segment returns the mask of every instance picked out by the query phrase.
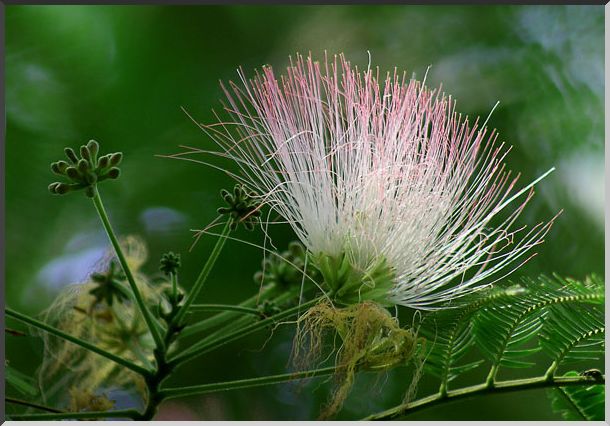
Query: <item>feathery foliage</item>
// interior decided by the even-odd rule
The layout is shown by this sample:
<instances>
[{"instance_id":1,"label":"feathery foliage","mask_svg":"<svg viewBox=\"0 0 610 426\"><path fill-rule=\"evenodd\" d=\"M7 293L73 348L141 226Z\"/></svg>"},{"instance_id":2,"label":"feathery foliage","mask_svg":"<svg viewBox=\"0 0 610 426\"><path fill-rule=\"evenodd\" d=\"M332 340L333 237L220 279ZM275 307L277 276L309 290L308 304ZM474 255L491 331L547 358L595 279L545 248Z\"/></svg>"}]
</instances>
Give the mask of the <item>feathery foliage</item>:
<instances>
[{"instance_id":1,"label":"feathery foliage","mask_svg":"<svg viewBox=\"0 0 610 426\"><path fill-rule=\"evenodd\" d=\"M465 304L458 308L436 311L426 316L419 331L419 335L426 339L430 347L426 355L425 370L431 374L441 379L441 391L446 391L447 384L460 375L481 365L485 361L481 359L460 365L457 364L474 344L473 325L471 321L473 315L485 306L497 300L502 300L525 291L519 286L512 286L504 289L489 289L484 294L480 292L465 299Z\"/></svg>"},{"instance_id":2,"label":"feathery foliage","mask_svg":"<svg viewBox=\"0 0 610 426\"><path fill-rule=\"evenodd\" d=\"M605 388L603 384L594 384L590 386L568 387L559 387L555 389L549 389L548 395L551 400L553 410L561 415L566 420L595 420L600 421L604 419ZM565 376L580 376L576 371L569 371Z\"/></svg>"},{"instance_id":3,"label":"feathery foliage","mask_svg":"<svg viewBox=\"0 0 610 426\"><path fill-rule=\"evenodd\" d=\"M603 358L604 354L604 334L605 330L603 310L596 306L586 309L572 310L565 307L558 307L552 310L545 321L540 334L540 344L543 350L555 361L549 370L549 374L553 374L559 365L571 364L576 362L593 361Z\"/></svg>"},{"instance_id":4,"label":"feathery foliage","mask_svg":"<svg viewBox=\"0 0 610 426\"><path fill-rule=\"evenodd\" d=\"M541 332L547 322L544 334L546 341L545 345L551 353L557 353L557 345L561 346L564 339L574 339L578 333L582 333L591 324L595 329L599 324L584 323L584 312L590 308L585 305L603 303L604 297L603 282L596 277L589 278L582 282L570 279L563 279L557 276L553 279L543 276L536 280L526 280L522 283L526 291L509 299L499 299L481 309L474 318L473 328L475 339L483 354L492 364L492 380L500 366L511 368L530 368L534 363L523 359L541 350L542 346L532 342ZM566 338L564 328L555 321L546 321L554 310L561 307L569 307L574 308L571 318L579 324Z\"/></svg>"}]
</instances>

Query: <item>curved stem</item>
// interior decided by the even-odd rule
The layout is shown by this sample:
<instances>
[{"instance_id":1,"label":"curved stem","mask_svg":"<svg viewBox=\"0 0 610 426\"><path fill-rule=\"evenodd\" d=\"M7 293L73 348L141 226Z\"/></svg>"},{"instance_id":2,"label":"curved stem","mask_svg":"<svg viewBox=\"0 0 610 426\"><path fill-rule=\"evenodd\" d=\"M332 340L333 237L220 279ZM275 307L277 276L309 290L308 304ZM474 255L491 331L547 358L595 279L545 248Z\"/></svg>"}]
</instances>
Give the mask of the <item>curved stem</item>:
<instances>
[{"instance_id":1,"label":"curved stem","mask_svg":"<svg viewBox=\"0 0 610 426\"><path fill-rule=\"evenodd\" d=\"M202 321L197 322L187 326L181 331L180 336L183 337L187 337L231 321L240 316L239 313L232 311L226 311L210 317ZM252 307L256 306L259 300L263 300L276 291L276 287L273 286L262 289L261 292L247 299L239 304L238 306L245 307Z\"/></svg>"},{"instance_id":2,"label":"curved stem","mask_svg":"<svg viewBox=\"0 0 610 426\"><path fill-rule=\"evenodd\" d=\"M198 312L221 311L232 311L248 313L254 315L260 315L260 312L256 309L237 305L215 304L194 304L190 306L189 312Z\"/></svg>"},{"instance_id":3,"label":"curved stem","mask_svg":"<svg viewBox=\"0 0 610 426\"><path fill-rule=\"evenodd\" d=\"M109 239L113 247L133 293L137 304L152 335L157 347L163 347L163 341L159 327L146 305L133 276L111 224L101 199L97 187L94 192L93 202Z\"/></svg>"},{"instance_id":4,"label":"curved stem","mask_svg":"<svg viewBox=\"0 0 610 426\"><path fill-rule=\"evenodd\" d=\"M273 324L273 323L289 317L298 313L302 310L310 307L318 303L321 298L316 299L286 310L278 314L225 335L211 341L204 341L195 345L188 350L180 354L169 360L169 365L176 366L198 356L211 351L223 345Z\"/></svg>"},{"instance_id":5,"label":"curved stem","mask_svg":"<svg viewBox=\"0 0 610 426\"><path fill-rule=\"evenodd\" d=\"M24 406L40 410L46 411L50 413L63 413L63 411L59 409L54 408L31 402L15 398L9 397L5 397L5 402L13 404L18 405Z\"/></svg>"},{"instance_id":6,"label":"curved stem","mask_svg":"<svg viewBox=\"0 0 610 426\"><path fill-rule=\"evenodd\" d=\"M11 317L45 331L58 337L62 338L83 348L96 353L121 365L141 375L146 376L150 374L150 371L142 367L116 355L78 338L70 335L56 328L7 307L5 310L7 316Z\"/></svg>"},{"instance_id":7,"label":"curved stem","mask_svg":"<svg viewBox=\"0 0 610 426\"><path fill-rule=\"evenodd\" d=\"M136 419L140 414L138 411L131 409L126 410L104 411L78 412L48 413L26 414L21 414L9 415L11 420L51 420L74 419L90 419L113 418L123 418Z\"/></svg>"},{"instance_id":8,"label":"curved stem","mask_svg":"<svg viewBox=\"0 0 610 426\"><path fill-rule=\"evenodd\" d=\"M182 397L192 395L198 395L202 394L255 387L268 385L288 382L296 380L332 375L335 371L335 367L329 367L313 370L282 374L270 376L216 383L174 388L167 388L160 391L163 398L168 399Z\"/></svg>"},{"instance_id":9,"label":"curved stem","mask_svg":"<svg viewBox=\"0 0 610 426\"><path fill-rule=\"evenodd\" d=\"M175 317L174 322L179 325L189 308L199 294L203 287L211 270L215 263L227 239L230 229L231 221L229 220L225 225L219 238L218 239L214 248L203 267L197 279L188 293L188 295L184 303L179 310Z\"/></svg>"},{"instance_id":10,"label":"curved stem","mask_svg":"<svg viewBox=\"0 0 610 426\"><path fill-rule=\"evenodd\" d=\"M606 379L598 380L585 376L561 376L555 377L550 380L545 376L532 378L495 382L492 388L487 383L466 387L447 392L446 396L443 396L439 393L411 402L399 405L391 409L369 416L363 420L392 420L422 409L445 403L479 395L489 394L506 393L524 390L554 387L572 386L598 384L604 384Z\"/></svg>"}]
</instances>

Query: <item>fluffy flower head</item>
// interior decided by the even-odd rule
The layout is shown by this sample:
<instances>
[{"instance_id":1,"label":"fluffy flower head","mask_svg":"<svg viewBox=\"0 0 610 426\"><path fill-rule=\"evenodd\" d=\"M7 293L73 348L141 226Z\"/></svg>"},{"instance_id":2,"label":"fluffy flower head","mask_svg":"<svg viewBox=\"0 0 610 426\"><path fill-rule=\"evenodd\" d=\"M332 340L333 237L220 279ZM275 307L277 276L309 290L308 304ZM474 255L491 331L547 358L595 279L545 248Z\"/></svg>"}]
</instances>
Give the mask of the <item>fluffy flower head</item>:
<instances>
[{"instance_id":1,"label":"fluffy flower head","mask_svg":"<svg viewBox=\"0 0 610 426\"><path fill-rule=\"evenodd\" d=\"M277 76L271 67L265 66L250 80L240 71L240 82L223 86L227 101L225 109L233 119L202 127L221 148L220 155L234 160L240 169L233 177L258 193L261 202L271 207L290 225L311 254L313 262L322 272L326 286L337 301L348 303L371 300L387 305L396 304L424 309L431 309L490 284L518 267L531 256L530 249L541 242L552 222L537 225L530 229L514 227L514 223L533 194L532 188L542 177L520 189L516 188L517 180L505 167L504 160L509 149L497 141L497 134L457 113L452 98L396 71L381 77L378 69L358 71L342 55L322 63L298 55L288 66L285 74Z\"/></svg>"}]
</instances>

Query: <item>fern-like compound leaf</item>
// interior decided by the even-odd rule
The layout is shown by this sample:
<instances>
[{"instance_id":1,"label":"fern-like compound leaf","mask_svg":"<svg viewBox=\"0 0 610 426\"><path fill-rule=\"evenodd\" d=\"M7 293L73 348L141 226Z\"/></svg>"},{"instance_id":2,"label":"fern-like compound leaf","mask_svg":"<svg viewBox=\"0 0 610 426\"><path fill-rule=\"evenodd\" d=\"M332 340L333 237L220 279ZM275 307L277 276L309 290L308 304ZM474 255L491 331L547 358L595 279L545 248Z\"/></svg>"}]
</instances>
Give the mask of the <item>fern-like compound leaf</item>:
<instances>
[{"instance_id":1,"label":"fern-like compound leaf","mask_svg":"<svg viewBox=\"0 0 610 426\"><path fill-rule=\"evenodd\" d=\"M484 306L474 317L473 329L476 342L487 359L491 361L495 371L501 366L511 368L525 368L535 365L526 358L540 350L541 346L532 342L540 333L552 309L563 306L574 307L576 320L582 309L576 309L583 304L594 305L603 303L604 299L603 281L595 277L589 278L582 282L558 277L551 279L543 276L538 279L524 281L523 286L526 291L507 299L498 299Z\"/></svg>"},{"instance_id":2,"label":"fern-like compound leaf","mask_svg":"<svg viewBox=\"0 0 610 426\"><path fill-rule=\"evenodd\" d=\"M553 389L549 389L548 394L551 401L553 410L558 413L566 420L596 420L600 421L604 420L605 388L603 384L593 384L589 386L560 387ZM565 374L567 376L578 376L579 374L573 370Z\"/></svg>"},{"instance_id":3,"label":"fern-like compound leaf","mask_svg":"<svg viewBox=\"0 0 610 426\"><path fill-rule=\"evenodd\" d=\"M447 384L460 375L481 365L485 361L481 359L465 363L459 363L464 356L474 344L473 325L471 321L473 315L483 307L495 301L509 298L518 294L524 290L519 285L506 288L492 289L485 292L476 294L465 300L463 305L449 309L436 311L426 316L419 331L419 335L426 339L427 347L426 361L424 365L427 372L441 379L442 386L446 388Z\"/></svg>"},{"instance_id":4,"label":"fern-like compound leaf","mask_svg":"<svg viewBox=\"0 0 610 426\"><path fill-rule=\"evenodd\" d=\"M552 310L545 321L540 336L540 346L553 360L554 371L558 366L583 361L594 361L604 358L604 338L605 328L603 311L600 307L594 306L587 309L572 310L567 307L558 307Z\"/></svg>"}]
</instances>

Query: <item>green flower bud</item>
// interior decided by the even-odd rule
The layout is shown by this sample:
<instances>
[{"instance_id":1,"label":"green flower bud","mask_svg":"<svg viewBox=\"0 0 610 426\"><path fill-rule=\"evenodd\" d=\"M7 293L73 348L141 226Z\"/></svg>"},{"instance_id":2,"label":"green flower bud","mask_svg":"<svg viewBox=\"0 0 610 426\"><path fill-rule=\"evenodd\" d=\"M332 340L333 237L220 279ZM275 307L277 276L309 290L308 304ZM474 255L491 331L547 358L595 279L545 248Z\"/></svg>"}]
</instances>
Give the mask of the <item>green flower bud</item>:
<instances>
[{"instance_id":1,"label":"green flower bud","mask_svg":"<svg viewBox=\"0 0 610 426\"><path fill-rule=\"evenodd\" d=\"M72 149L68 147L64 149L65 154L67 157L72 163L72 164L76 164L78 162L78 158L76 154L73 149Z\"/></svg>"},{"instance_id":2,"label":"green flower bud","mask_svg":"<svg viewBox=\"0 0 610 426\"><path fill-rule=\"evenodd\" d=\"M53 194L57 194L56 187L61 183L57 182L52 182L48 187L49 191Z\"/></svg>"},{"instance_id":3,"label":"green flower bud","mask_svg":"<svg viewBox=\"0 0 610 426\"><path fill-rule=\"evenodd\" d=\"M181 267L181 259L180 254L177 254L170 251L170 252L163 254L160 261L160 270L164 272L166 275L175 274L177 269Z\"/></svg>"},{"instance_id":4,"label":"green flower bud","mask_svg":"<svg viewBox=\"0 0 610 426\"><path fill-rule=\"evenodd\" d=\"M51 168L52 172L58 175L62 175L61 170L60 172L59 166L57 162L51 164Z\"/></svg>"},{"instance_id":5,"label":"green flower bud","mask_svg":"<svg viewBox=\"0 0 610 426\"><path fill-rule=\"evenodd\" d=\"M66 161L61 160L57 162L56 162L58 170L59 170L60 174L64 174L66 173L66 169L70 166L69 165Z\"/></svg>"},{"instance_id":6,"label":"green flower bud","mask_svg":"<svg viewBox=\"0 0 610 426\"><path fill-rule=\"evenodd\" d=\"M66 169L66 175L71 179L75 180L80 179L80 175L81 176L77 169L74 167L71 166Z\"/></svg>"},{"instance_id":7,"label":"green flower bud","mask_svg":"<svg viewBox=\"0 0 610 426\"><path fill-rule=\"evenodd\" d=\"M104 169L108 167L109 165L110 159L108 155L105 155L99 158L98 166L98 169Z\"/></svg>"},{"instance_id":8,"label":"green flower bud","mask_svg":"<svg viewBox=\"0 0 610 426\"><path fill-rule=\"evenodd\" d=\"M95 187L97 183L107 179L117 179L120 175L120 171L117 166L122 160L122 153L118 153L108 154L100 157L98 163L99 145L95 140L91 140L85 145L80 146L79 152L81 157L80 159L74 150L68 147L64 151L67 157L70 162L62 161L55 162L51 164L51 169L55 174L64 175L68 178L69 182L64 183L56 182L49 185L49 191L55 194L62 194L74 190L84 189L88 197L94 197L96 193Z\"/></svg>"},{"instance_id":9,"label":"green flower bud","mask_svg":"<svg viewBox=\"0 0 610 426\"><path fill-rule=\"evenodd\" d=\"M117 179L120 175L120 169L116 167L114 167L110 169L107 174L107 177L111 179Z\"/></svg>"},{"instance_id":10,"label":"green flower bud","mask_svg":"<svg viewBox=\"0 0 610 426\"><path fill-rule=\"evenodd\" d=\"M68 184L62 183L57 183L57 184L55 187L55 193L61 195L65 194L71 190L70 186Z\"/></svg>"},{"instance_id":11,"label":"green flower bud","mask_svg":"<svg viewBox=\"0 0 610 426\"><path fill-rule=\"evenodd\" d=\"M85 159L83 158L78 161L77 166L78 170L84 175L84 174L87 170L89 167L89 162Z\"/></svg>"},{"instance_id":12,"label":"green flower bud","mask_svg":"<svg viewBox=\"0 0 610 426\"><path fill-rule=\"evenodd\" d=\"M83 159L90 160L91 158L91 154L87 146L84 145L80 147L80 154Z\"/></svg>"},{"instance_id":13,"label":"green flower bud","mask_svg":"<svg viewBox=\"0 0 610 426\"><path fill-rule=\"evenodd\" d=\"M110 165L115 166L117 166L122 160L123 154L120 152L116 152L118 153L111 154L110 159Z\"/></svg>"},{"instance_id":14,"label":"green flower bud","mask_svg":"<svg viewBox=\"0 0 610 426\"><path fill-rule=\"evenodd\" d=\"M242 223L247 230L253 230L258 217L260 216L260 213L254 199L254 194L246 190L243 186L238 184L234 188L232 193L226 190L221 190L220 195L228 205L217 210L219 214L228 215L231 221L230 227L231 231L237 229L238 224Z\"/></svg>"},{"instance_id":15,"label":"green flower bud","mask_svg":"<svg viewBox=\"0 0 610 426\"><path fill-rule=\"evenodd\" d=\"M91 140L87 143L87 147L91 155L91 159L92 159L94 163L96 159L99 152L99 145L95 140Z\"/></svg>"}]
</instances>

